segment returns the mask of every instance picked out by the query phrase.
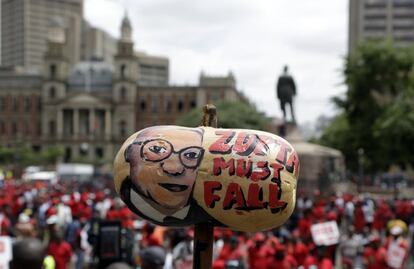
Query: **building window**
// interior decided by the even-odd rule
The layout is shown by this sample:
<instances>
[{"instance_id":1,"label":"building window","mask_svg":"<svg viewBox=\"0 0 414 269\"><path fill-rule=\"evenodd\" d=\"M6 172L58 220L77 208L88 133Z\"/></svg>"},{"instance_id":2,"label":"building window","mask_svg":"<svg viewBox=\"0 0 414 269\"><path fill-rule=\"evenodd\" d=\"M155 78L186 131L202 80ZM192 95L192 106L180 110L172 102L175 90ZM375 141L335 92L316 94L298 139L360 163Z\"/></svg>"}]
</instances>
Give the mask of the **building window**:
<instances>
[{"instance_id":1,"label":"building window","mask_svg":"<svg viewBox=\"0 0 414 269\"><path fill-rule=\"evenodd\" d=\"M124 64L122 64L120 68L120 74L122 79L124 79L126 74L126 65Z\"/></svg>"},{"instance_id":2,"label":"building window","mask_svg":"<svg viewBox=\"0 0 414 269\"><path fill-rule=\"evenodd\" d=\"M0 110L2 113L5 109L4 108L4 103L5 105L4 101L4 97L1 97L0 95Z\"/></svg>"},{"instance_id":3,"label":"building window","mask_svg":"<svg viewBox=\"0 0 414 269\"><path fill-rule=\"evenodd\" d=\"M12 134L13 136L17 135L17 130L18 132L17 127L17 123L16 122L12 122Z\"/></svg>"},{"instance_id":4,"label":"building window","mask_svg":"<svg viewBox=\"0 0 414 269\"><path fill-rule=\"evenodd\" d=\"M71 160L72 152L71 148L70 147L66 147L65 149L64 162L69 162Z\"/></svg>"},{"instance_id":5,"label":"building window","mask_svg":"<svg viewBox=\"0 0 414 269\"><path fill-rule=\"evenodd\" d=\"M41 121L39 120L37 121L37 125L36 130L37 128L36 132L37 131L36 133L38 137L39 136L40 137L42 133L42 128Z\"/></svg>"},{"instance_id":6,"label":"building window","mask_svg":"<svg viewBox=\"0 0 414 269\"><path fill-rule=\"evenodd\" d=\"M31 111L30 110L30 97L25 97L24 105L26 113L27 112Z\"/></svg>"},{"instance_id":7,"label":"building window","mask_svg":"<svg viewBox=\"0 0 414 269\"><path fill-rule=\"evenodd\" d=\"M166 96L165 101L165 111L167 112L171 112L172 110L172 102L170 97L168 96Z\"/></svg>"},{"instance_id":8,"label":"building window","mask_svg":"<svg viewBox=\"0 0 414 269\"><path fill-rule=\"evenodd\" d=\"M97 147L95 150L95 154L96 158L101 159L104 157L104 151L101 147Z\"/></svg>"},{"instance_id":9,"label":"building window","mask_svg":"<svg viewBox=\"0 0 414 269\"><path fill-rule=\"evenodd\" d=\"M152 100L151 109L153 113L157 113L158 111L158 102L157 98L152 98Z\"/></svg>"},{"instance_id":10,"label":"building window","mask_svg":"<svg viewBox=\"0 0 414 269\"><path fill-rule=\"evenodd\" d=\"M38 97L37 100L37 110L40 112L42 108L42 102L41 97Z\"/></svg>"},{"instance_id":11,"label":"building window","mask_svg":"<svg viewBox=\"0 0 414 269\"><path fill-rule=\"evenodd\" d=\"M16 96L12 96L12 108L14 112L18 112L18 98Z\"/></svg>"},{"instance_id":12,"label":"building window","mask_svg":"<svg viewBox=\"0 0 414 269\"><path fill-rule=\"evenodd\" d=\"M183 110L184 106L183 101L181 100L179 100L177 106L178 111L181 112Z\"/></svg>"},{"instance_id":13,"label":"building window","mask_svg":"<svg viewBox=\"0 0 414 269\"><path fill-rule=\"evenodd\" d=\"M140 105L141 110L143 113L146 109L146 104L145 100L141 100Z\"/></svg>"},{"instance_id":14,"label":"building window","mask_svg":"<svg viewBox=\"0 0 414 269\"><path fill-rule=\"evenodd\" d=\"M196 102L197 101L194 100L190 101L190 106L191 108L195 108L196 106Z\"/></svg>"},{"instance_id":15,"label":"building window","mask_svg":"<svg viewBox=\"0 0 414 269\"><path fill-rule=\"evenodd\" d=\"M5 125L3 121L0 121L0 135L6 134L5 133Z\"/></svg>"},{"instance_id":16,"label":"building window","mask_svg":"<svg viewBox=\"0 0 414 269\"><path fill-rule=\"evenodd\" d=\"M120 91L120 95L121 101L126 101L127 97L127 92L125 87L122 87Z\"/></svg>"},{"instance_id":17,"label":"building window","mask_svg":"<svg viewBox=\"0 0 414 269\"><path fill-rule=\"evenodd\" d=\"M54 136L55 134L56 128L55 121L51 120L49 123L49 135Z\"/></svg>"},{"instance_id":18,"label":"building window","mask_svg":"<svg viewBox=\"0 0 414 269\"><path fill-rule=\"evenodd\" d=\"M54 99L56 95L56 91L55 87L51 87L49 90L49 97L50 99Z\"/></svg>"},{"instance_id":19,"label":"building window","mask_svg":"<svg viewBox=\"0 0 414 269\"><path fill-rule=\"evenodd\" d=\"M56 74L56 66L55 64L51 64L49 68L50 68L50 76L51 78L55 78Z\"/></svg>"},{"instance_id":20,"label":"building window","mask_svg":"<svg viewBox=\"0 0 414 269\"><path fill-rule=\"evenodd\" d=\"M125 121L121 121L120 124L120 133L121 137L125 137L127 134L126 126L126 122Z\"/></svg>"}]
</instances>

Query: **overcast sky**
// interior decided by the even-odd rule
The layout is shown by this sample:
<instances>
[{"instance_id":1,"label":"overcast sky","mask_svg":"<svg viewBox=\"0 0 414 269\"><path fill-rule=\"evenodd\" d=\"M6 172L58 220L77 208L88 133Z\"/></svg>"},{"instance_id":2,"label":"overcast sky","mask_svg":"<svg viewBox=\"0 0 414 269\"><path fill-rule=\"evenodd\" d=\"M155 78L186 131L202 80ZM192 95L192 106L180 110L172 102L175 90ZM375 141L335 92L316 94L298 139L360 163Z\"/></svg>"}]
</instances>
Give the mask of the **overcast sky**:
<instances>
[{"instance_id":1,"label":"overcast sky","mask_svg":"<svg viewBox=\"0 0 414 269\"><path fill-rule=\"evenodd\" d=\"M269 115L281 117L282 113L276 100L275 89L276 79L284 64L288 64L298 86L298 95L295 101L298 122L303 123L315 120L320 114L331 115L335 113L334 108L329 102L329 98L345 91L341 72L347 44L348 0L318 0L314 1L300 0L178 0L85 0L85 17L92 25L102 28L114 36L119 38L119 27L126 8L132 24L135 49L145 51L150 54L166 56L170 59L170 84L197 84L201 70L210 75L226 75L230 69L236 77L238 88L257 104L258 108Z\"/></svg>"}]
</instances>

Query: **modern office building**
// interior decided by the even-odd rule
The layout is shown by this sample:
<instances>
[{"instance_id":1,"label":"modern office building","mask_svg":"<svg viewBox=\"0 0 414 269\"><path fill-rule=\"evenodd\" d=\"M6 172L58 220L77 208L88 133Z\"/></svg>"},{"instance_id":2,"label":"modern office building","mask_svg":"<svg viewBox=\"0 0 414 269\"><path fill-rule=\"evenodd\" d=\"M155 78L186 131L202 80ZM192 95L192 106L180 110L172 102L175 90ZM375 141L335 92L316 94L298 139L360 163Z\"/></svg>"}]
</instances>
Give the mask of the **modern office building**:
<instances>
[{"instance_id":1,"label":"modern office building","mask_svg":"<svg viewBox=\"0 0 414 269\"><path fill-rule=\"evenodd\" d=\"M349 5L349 38L348 51L352 52L361 41L370 40L384 40L388 39L393 41L396 46L406 47L414 44L414 0L350 0Z\"/></svg>"},{"instance_id":2,"label":"modern office building","mask_svg":"<svg viewBox=\"0 0 414 269\"><path fill-rule=\"evenodd\" d=\"M23 68L0 68L0 146L12 146L18 143L28 144L35 150L55 145L63 146L65 151L64 161L75 161L80 158L112 160L114 155L126 137L136 131L151 125L174 124L176 119L193 108L202 106L208 102L223 100L244 100L236 88L235 77L231 74L221 77L212 77L201 74L199 85L189 86L168 86L168 59L154 57L151 64L160 68L145 68L149 60L135 52L132 38L132 28L128 19L124 18L121 28L121 37L117 43L117 49L112 64L98 59L79 62L71 67L66 44L68 38L62 26L58 22L48 29L48 40L42 66L43 74L27 74Z\"/></svg>"},{"instance_id":3,"label":"modern office building","mask_svg":"<svg viewBox=\"0 0 414 269\"><path fill-rule=\"evenodd\" d=\"M59 20L64 28L67 36L66 49L68 55L69 63L73 64L79 61L81 56L80 50L83 10L83 0L2 0L1 17L2 30L1 33L1 42L2 66L19 66L24 68L27 73L39 73L43 65L43 60L46 49L46 45L48 28L53 21Z\"/></svg>"}]
</instances>

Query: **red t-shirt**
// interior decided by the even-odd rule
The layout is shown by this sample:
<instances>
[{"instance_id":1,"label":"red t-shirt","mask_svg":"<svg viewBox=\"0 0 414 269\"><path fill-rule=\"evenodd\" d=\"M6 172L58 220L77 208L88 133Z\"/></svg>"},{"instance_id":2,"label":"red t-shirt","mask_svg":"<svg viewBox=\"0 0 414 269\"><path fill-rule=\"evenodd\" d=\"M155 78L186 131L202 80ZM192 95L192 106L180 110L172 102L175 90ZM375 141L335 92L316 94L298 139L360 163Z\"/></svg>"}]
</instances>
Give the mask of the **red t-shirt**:
<instances>
[{"instance_id":1,"label":"red t-shirt","mask_svg":"<svg viewBox=\"0 0 414 269\"><path fill-rule=\"evenodd\" d=\"M297 243L294 249L294 257L299 265L303 265L306 257L308 255L309 251L305 244L302 243L302 242L298 242L300 243Z\"/></svg>"},{"instance_id":2,"label":"red t-shirt","mask_svg":"<svg viewBox=\"0 0 414 269\"><path fill-rule=\"evenodd\" d=\"M264 244L258 248L254 247L256 246L251 247L248 249L249 259L250 268L253 269L266 269L269 258L270 257L272 256L274 251L267 245Z\"/></svg>"},{"instance_id":3,"label":"red t-shirt","mask_svg":"<svg viewBox=\"0 0 414 269\"><path fill-rule=\"evenodd\" d=\"M267 266L268 269L289 269L293 268L288 260L288 258L286 257L282 260L277 260L274 258L269 259Z\"/></svg>"},{"instance_id":4,"label":"red t-shirt","mask_svg":"<svg viewBox=\"0 0 414 269\"><path fill-rule=\"evenodd\" d=\"M318 269L334 269L332 261L328 258L323 258L318 264Z\"/></svg>"},{"instance_id":5,"label":"red t-shirt","mask_svg":"<svg viewBox=\"0 0 414 269\"><path fill-rule=\"evenodd\" d=\"M61 243L53 242L50 243L47 250L47 253L52 256L55 260L56 265L56 269L67 269L72 255L72 248L67 242L63 241Z\"/></svg>"}]
</instances>

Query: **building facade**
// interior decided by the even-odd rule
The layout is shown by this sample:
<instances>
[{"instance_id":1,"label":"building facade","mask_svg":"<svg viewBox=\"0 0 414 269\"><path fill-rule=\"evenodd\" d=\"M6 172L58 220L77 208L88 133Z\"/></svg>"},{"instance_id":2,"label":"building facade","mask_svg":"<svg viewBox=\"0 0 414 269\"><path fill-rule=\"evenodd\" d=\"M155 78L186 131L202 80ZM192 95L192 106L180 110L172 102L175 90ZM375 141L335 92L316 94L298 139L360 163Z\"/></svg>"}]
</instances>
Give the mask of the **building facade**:
<instances>
[{"instance_id":1,"label":"building facade","mask_svg":"<svg viewBox=\"0 0 414 269\"><path fill-rule=\"evenodd\" d=\"M156 73L147 71L151 74L150 79L141 70L143 66L142 57L135 52L132 37L132 30L129 20L124 18L121 28L121 37L117 44L117 51L112 64L100 60L79 62L72 67L69 60L64 29L57 24L49 29L47 49L44 56L43 73L39 75L28 74L18 68L1 68L0 73L0 146L12 146L18 143L30 144L34 150L40 150L46 147L57 145L62 146L65 152L64 161L75 161L80 158L87 158L91 160L102 159L110 162L123 141L134 132L151 125L174 124L176 119L196 107L201 107L208 102L223 100L241 100L242 96L237 92L235 80L232 74L222 77L211 77L201 74L199 86L168 86L168 62L155 58L153 65L167 66L165 71L159 68ZM141 79L148 80L141 84Z\"/></svg>"},{"instance_id":2,"label":"building facade","mask_svg":"<svg viewBox=\"0 0 414 269\"><path fill-rule=\"evenodd\" d=\"M63 0L59 1L51 0L2 0L1 17L2 30L1 35L2 48L1 52L2 56L2 66L19 66L25 68L26 72L34 73L38 73L41 69L43 65L43 58L46 51L47 33L51 20L60 20L65 29L68 38L66 44L69 62L73 64L80 60L80 48L83 13L83 0Z\"/></svg>"},{"instance_id":3,"label":"building facade","mask_svg":"<svg viewBox=\"0 0 414 269\"><path fill-rule=\"evenodd\" d=\"M406 47L414 44L414 0L350 0L349 5L349 30L348 51L351 52L356 48L361 41L368 40L383 40L388 39L393 41L396 46Z\"/></svg>"}]
</instances>

